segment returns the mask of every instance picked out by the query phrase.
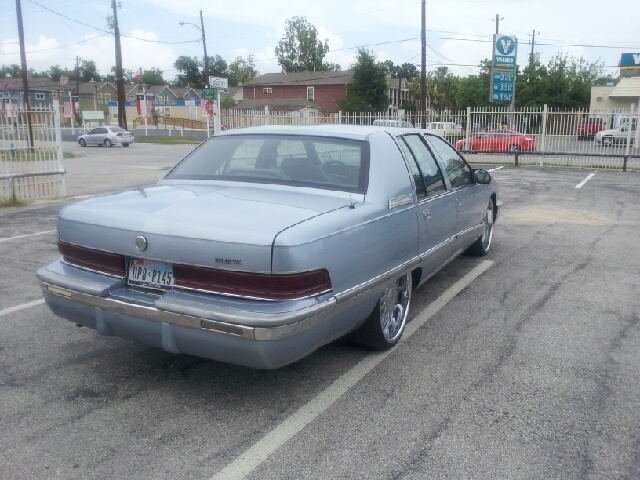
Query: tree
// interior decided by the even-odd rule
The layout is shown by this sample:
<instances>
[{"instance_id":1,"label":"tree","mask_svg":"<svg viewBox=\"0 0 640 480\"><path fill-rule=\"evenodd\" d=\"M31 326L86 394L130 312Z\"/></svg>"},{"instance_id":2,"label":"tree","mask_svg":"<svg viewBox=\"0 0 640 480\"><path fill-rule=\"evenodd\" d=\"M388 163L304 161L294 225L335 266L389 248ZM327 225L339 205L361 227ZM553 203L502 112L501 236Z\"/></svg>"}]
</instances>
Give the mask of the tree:
<instances>
[{"instance_id":1,"label":"tree","mask_svg":"<svg viewBox=\"0 0 640 480\"><path fill-rule=\"evenodd\" d=\"M236 86L240 84L243 84L258 76L258 72L255 70L254 65L253 57L250 55L245 59L239 55L234 61L229 64L228 69L229 86Z\"/></svg>"},{"instance_id":2,"label":"tree","mask_svg":"<svg viewBox=\"0 0 640 480\"><path fill-rule=\"evenodd\" d=\"M15 64L10 65L2 65L0 68L0 78L5 78L9 77L14 78L22 78L22 71L20 66Z\"/></svg>"},{"instance_id":3,"label":"tree","mask_svg":"<svg viewBox=\"0 0 640 480\"><path fill-rule=\"evenodd\" d=\"M375 111L377 112L386 111L389 103L388 92L389 87L387 66L381 62L377 62L373 52L360 48L357 53L356 58L356 63L350 67L354 70L354 77L353 82L349 84L348 95L338 101L338 106L341 110L348 111Z\"/></svg>"},{"instance_id":4,"label":"tree","mask_svg":"<svg viewBox=\"0 0 640 480\"><path fill-rule=\"evenodd\" d=\"M339 65L334 64L324 63L323 60L329 49L327 38L322 42L318 37L318 32L316 28L307 21L306 17L291 17L285 21L285 33L275 48L275 53L278 58L278 62L286 72L313 71L324 71L339 68Z\"/></svg>"},{"instance_id":5,"label":"tree","mask_svg":"<svg viewBox=\"0 0 640 480\"><path fill-rule=\"evenodd\" d=\"M96 64L93 60L82 60L78 67L78 76L80 81L83 82L100 81L101 78L98 72ZM75 81L75 71L72 76Z\"/></svg>"},{"instance_id":6,"label":"tree","mask_svg":"<svg viewBox=\"0 0 640 480\"><path fill-rule=\"evenodd\" d=\"M461 78L458 84L456 95L456 103L461 107L486 107L490 106L489 97L490 75L491 61L487 59L480 61L480 72L476 75L472 75Z\"/></svg>"},{"instance_id":7,"label":"tree","mask_svg":"<svg viewBox=\"0 0 640 480\"><path fill-rule=\"evenodd\" d=\"M233 99L234 98L226 97L228 98L224 98L221 103L221 109L229 109L234 107L236 103L235 102Z\"/></svg>"},{"instance_id":8,"label":"tree","mask_svg":"<svg viewBox=\"0 0 640 480\"><path fill-rule=\"evenodd\" d=\"M402 78L406 78L407 80L411 80L418 75L417 67L413 64L409 63L405 63L401 65L395 65L392 60L388 60L384 62L392 78L399 78L401 72L402 74Z\"/></svg>"},{"instance_id":9,"label":"tree","mask_svg":"<svg viewBox=\"0 0 640 480\"><path fill-rule=\"evenodd\" d=\"M200 70L200 63L197 57L179 56L173 64L177 71L175 83L176 86L184 87L189 85L195 88L203 88L203 76Z\"/></svg>"},{"instance_id":10,"label":"tree","mask_svg":"<svg viewBox=\"0 0 640 480\"><path fill-rule=\"evenodd\" d=\"M219 55L209 56L209 75L217 77L226 77L228 74L227 62Z\"/></svg>"},{"instance_id":11,"label":"tree","mask_svg":"<svg viewBox=\"0 0 640 480\"><path fill-rule=\"evenodd\" d=\"M141 80L143 84L152 85L165 85L166 83L163 77L163 71L153 67L149 70L144 70Z\"/></svg>"}]
</instances>

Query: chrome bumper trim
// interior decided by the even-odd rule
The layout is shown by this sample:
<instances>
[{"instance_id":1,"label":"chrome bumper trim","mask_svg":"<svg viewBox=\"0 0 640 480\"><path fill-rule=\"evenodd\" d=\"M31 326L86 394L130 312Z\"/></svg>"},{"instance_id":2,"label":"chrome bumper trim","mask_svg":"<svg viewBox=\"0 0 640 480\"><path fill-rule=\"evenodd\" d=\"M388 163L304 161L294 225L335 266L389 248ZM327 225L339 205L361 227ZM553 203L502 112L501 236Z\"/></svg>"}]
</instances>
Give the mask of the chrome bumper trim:
<instances>
[{"instance_id":1,"label":"chrome bumper trim","mask_svg":"<svg viewBox=\"0 0 640 480\"><path fill-rule=\"evenodd\" d=\"M43 292L86 305L120 314L152 321L239 337L249 340L265 341L282 339L297 334L314 327L331 318L335 315L335 299L328 300L319 309L317 305L293 313L304 319L290 324L273 327L255 327L171 312L155 308L128 303L113 299L88 294L40 281ZM226 315L235 319L255 319L257 315L266 317L270 314L254 314L248 312L242 316L227 309L218 308L219 316L224 316L226 309ZM271 315L280 319L287 314L279 313Z\"/></svg>"}]
</instances>

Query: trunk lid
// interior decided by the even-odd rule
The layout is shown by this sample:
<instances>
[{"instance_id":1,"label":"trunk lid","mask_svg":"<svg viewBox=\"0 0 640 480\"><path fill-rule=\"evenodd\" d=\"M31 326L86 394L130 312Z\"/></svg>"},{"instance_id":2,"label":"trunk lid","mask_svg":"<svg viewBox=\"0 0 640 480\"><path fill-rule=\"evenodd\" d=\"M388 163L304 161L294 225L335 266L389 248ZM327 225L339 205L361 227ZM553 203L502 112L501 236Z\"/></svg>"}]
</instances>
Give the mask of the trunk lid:
<instances>
[{"instance_id":1,"label":"trunk lid","mask_svg":"<svg viewBox=\"0 0 640 480\"><path fill-rule=\"evenodd\" d=\"M121 254L170 262L250 271L271 272L271 249L275 236L286 228L327 212L349 205L350 201L337 195L322 195L288 189L278 190L244 185L231 187L223 185L164 185L90 199L67 207L60 213L59 228L59 239L65 242ZM135 239L141 235L147 239L147 248L143 251L137 250Z\"/></svg>"}]
</instances>

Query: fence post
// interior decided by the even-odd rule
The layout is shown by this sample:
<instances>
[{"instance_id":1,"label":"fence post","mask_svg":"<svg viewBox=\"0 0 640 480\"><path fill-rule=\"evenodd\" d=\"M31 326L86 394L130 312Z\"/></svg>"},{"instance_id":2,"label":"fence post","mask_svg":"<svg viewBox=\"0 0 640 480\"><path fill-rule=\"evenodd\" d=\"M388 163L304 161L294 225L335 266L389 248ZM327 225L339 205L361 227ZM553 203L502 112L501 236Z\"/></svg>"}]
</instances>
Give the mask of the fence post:
<instances>
[{"instance_id":1,"label":"fence post","mask_svg":"<svg viewBox=\"0 0 640 480\"><path fill-rule=\"evenodd\" d=\"M546 151L546 127L547 123L548 109L547 104L544 104L543 112L542 117L541 138L541 151L544 152Z\"/></svg>"},{"instance_id":2,"label":"fence post","mask_svg":"<svg viewBox=\"0 0 640 480\"><path fill-rule=\"evenodd\" d=\"M8 180L9 184L9 200L14 202L15 198L14 179L14 177L10 177Z\"/></svg>"},{"instance_id":3,"label":"fence post","mask_svg":"<svg viewBox=\"0 0 640 480\"><path fill-rule=\"evenodd\" d=\"M514 161L515 167L518 167L519 163L519 152L517 151L515 152Z\"/></svg>"},{"instance_id":4,"label":"fence post","mask_svg":"<svg viewBox=\"0 0 640 480\"><path fill-rule=\"evenodd\" d=\"M266 104L264 108L264 112L265 118L264 125L268 125L270 124L269 113L269 106L267 105Z\"/></svg>"},{"instance_id":5,"label":"fence post","mask_svg":"<svg viewBox=\"0 0 640 480\"><path fill-rule=\"evenodd\" d=\"M470 131L472 127L471 120L471 106L467 107L467 114L466 135L466 145L469 146L470 144L469 139L470 141Z\"/></svg>"},{"instance_id":6,"label":"fence post","mask_svg":"<svg viewBox=\"0 0 640 480\"><path fill-rule=\"evenodd\" d=\"M63 167L63 151L61 133L61 122L59 104L59 100L53 100L53 110L54 118L53 118L56 141L57 159L57 168L62 169ZM63 199L66 195L66 189L65 176L61 174L60 195Z\"/></svg>"},{"instance_id":7,"label":"fence post","mask_svg":"<svg viewBox=\"0 0 640 480\"><path fill-rule=\"evenodd\" d=\"M628 156L625 155L623 161L623 167L622 171L625 172L627 171Z\"/></svg>"},{"instance_id":8,"label":"fence post","mask_svg":"<svg viewBox=\"0 0 640 480\"><path fill-rule=\"evenodd\" d=\"M625 156L629 155L630 146L631 134L633 124L634 114L635 104L632 103L630 107L630 113L628 126L626 140Z\"/></svg>"}]
</instances>

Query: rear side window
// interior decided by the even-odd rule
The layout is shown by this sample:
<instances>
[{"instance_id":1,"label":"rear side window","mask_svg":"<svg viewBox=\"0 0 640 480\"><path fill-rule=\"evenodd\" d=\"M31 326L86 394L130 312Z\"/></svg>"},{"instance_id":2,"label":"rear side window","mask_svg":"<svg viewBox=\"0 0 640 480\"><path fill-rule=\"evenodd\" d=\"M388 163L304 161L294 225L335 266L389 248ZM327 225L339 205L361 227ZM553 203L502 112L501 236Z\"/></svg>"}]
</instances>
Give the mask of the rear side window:
<instances>
[{"instance_id":1,"label":"rear side window","mask_svg":"<svg viewBox=\"0 0 640 480\"><path fill-rule=\"evenodd\" d=\"M369 146L367 142L353 140L306 136L264 135L230 135L212 138L190 154L167 175L167 179L209 180L213 179L304 186L361 193L366 193L369 173Z\"/></svg>"},{"instance_id":2,"label":"rear side window","mask_svg":"<svg viewBox=\"0 0 640 480\"><path fill-rule=\"evenodd\" d=\"M441 191L445 191L445 187L442 175L436 161L424 142L423 138L419 135L407 135L402 137L413 154L419 165L426 187L427 195L431 195Z\"/></svg>"},{"instance_id":3,"label":"rear side window","mask_svg":"<svg viewBox=\"0 0 640 480\"><path fill-rule=\"evenodd\" d=\"M405 142L400 137L398 144L406 157L413 177L416 189L416 195L418 199L422 198L426 196L426 190L422 175L415 159L411 151Z\"/></svg>"},{"instance_id":4,"label":"rear side window","mask_svg":"<svg viewBox=\"0 0 640 480\"><path fill-rule=\"evenodd\" d=\"M426 137L432 148L440 158L444 165L452 187L454 188L463 186L473 184L472 174L472 170L463 158L458 154L456 150L443 140L441 138L430 135Z\"/></svg>"}]
</instances>

